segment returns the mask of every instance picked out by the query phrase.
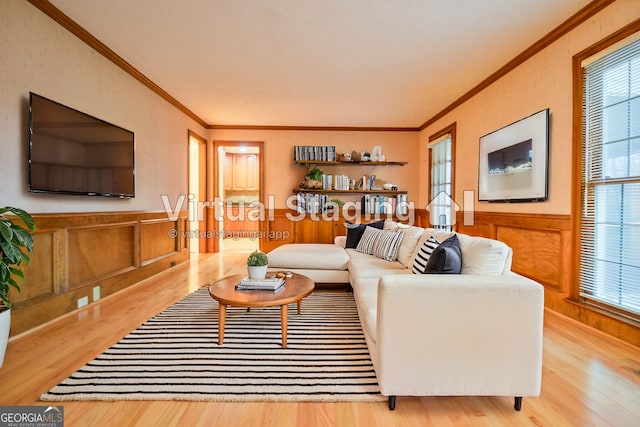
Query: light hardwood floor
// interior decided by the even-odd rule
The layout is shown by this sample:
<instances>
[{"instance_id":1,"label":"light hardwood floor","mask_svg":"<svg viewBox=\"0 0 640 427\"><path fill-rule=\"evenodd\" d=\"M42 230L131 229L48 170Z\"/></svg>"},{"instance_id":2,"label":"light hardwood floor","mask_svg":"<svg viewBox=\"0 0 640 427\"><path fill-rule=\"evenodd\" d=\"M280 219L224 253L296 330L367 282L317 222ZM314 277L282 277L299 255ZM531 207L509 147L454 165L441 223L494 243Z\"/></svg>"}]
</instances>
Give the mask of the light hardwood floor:
<instances>
[{"instance_id":1,"label":"light hardwood floor","mask_svg":"<svg viewBox=\"0 0 640 427\"><path fill-rule=\"evenodd\" d=\"M65 426L364 426L591 426L640 426L640 349L618 341L547 310L545 318L542 392L540 398L524 398L522 412L513 410L513 397L399 397L395 411L389 411L386 402L366 403L270 403L143 401L99 402L64 402ZM197 289L228 274L243 272L246 253L228 253L194 256L191 262L182 264L123 291L14 339L10 342L4 366L0 371L0 405L47 405L37 399L41 394L65 378L147 319Z\"/></svg>"}]
</instances>

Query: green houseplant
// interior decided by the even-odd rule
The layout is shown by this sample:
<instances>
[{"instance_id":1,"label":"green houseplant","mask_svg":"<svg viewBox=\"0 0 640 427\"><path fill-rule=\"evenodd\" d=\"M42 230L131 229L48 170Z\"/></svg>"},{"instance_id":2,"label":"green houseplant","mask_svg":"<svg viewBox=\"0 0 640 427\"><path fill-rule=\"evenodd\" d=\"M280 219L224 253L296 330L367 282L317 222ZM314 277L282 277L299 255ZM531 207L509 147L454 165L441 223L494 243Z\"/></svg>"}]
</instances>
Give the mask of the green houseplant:
<instances>
[{"instance_id":1,"label":"green houseplant","mask_svg":"<svg viewBox=\"0 0 640 427\"><path fill-rule=\"evenodd\" d=\"M267 254L261 251L257 250L250 254L247 260L247 265L250 266L264 266L268 265L268 259Z\"/></svg>"},{"instance_id":2,"label":"green houseplant","mask_svg":"<svg viewBox=\"0 0 640 427\"><path fill-rule=\"evenodd\" d=\"M11 286L20 291L20 283L24 278L24 273L18 267L24 263L25 265L30 262L30 258L23 250L31 252L33 248L33 237L30 232L35 227L33 218L25 211L21 209L12 207L0 208L0 253L2 256L0 264L0 299L6 307L11 308L12 304L8 294ZM18 219L26 226L26 228L16 223L9 213L13 214Z\"/></svg>"},{"instance_id":3,"label":"green houseplant","mask_svg":"<svg viewBox=\"0 0 640 427\"><path fill-rule=\"evenodd\" d=\"M0 208L0 331L0 368L3 363L10 330L10 309L12 305L9 296L10 286L20 291L20 284L24 277L24 272L18 267L30 263L30 258L24 250L31 252L33 248L33 237L30 232L35 226L33 218L24 210L13 207ZM24 223L24 228L20 223Z\"/></svg>"},{"instance_id":4,"label":"green houseplant","mask_svg":"<svg viewBox=\"0 0 640 427\"><path fill-rule=\"evenodd\" d=\"M259 250L255 250L257 251L252 252L247 259L248 272L250 279L264 279L266 276L266 272L268 263L268 259L267 254Z\"/></svg>"},{"instance_id":5,"label":"green houseplant","mask_svg":"<svg viewBox=\"0 0 640 427\"><path fill-rule=\"evenodd\" d=\"M319 168L315 167L309 171L305 177L305 187L311 189L318 189L322 188L323 184L323 172Z\"/></svg>"}]
</instances>

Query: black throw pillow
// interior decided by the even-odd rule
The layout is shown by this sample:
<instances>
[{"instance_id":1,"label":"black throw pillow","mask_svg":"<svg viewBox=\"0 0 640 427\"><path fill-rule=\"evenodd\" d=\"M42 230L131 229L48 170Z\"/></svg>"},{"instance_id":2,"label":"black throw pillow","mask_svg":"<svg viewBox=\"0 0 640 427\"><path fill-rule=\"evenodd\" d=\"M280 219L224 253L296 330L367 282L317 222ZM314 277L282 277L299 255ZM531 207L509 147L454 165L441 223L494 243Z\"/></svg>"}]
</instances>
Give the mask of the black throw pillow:
<instances>
[{"instance_id":1,"label":"black throw pillow","mask_svg":"<svg viewBox=\"0 0 640 427\"><path fill-rule=\"evenodd\" d=\"M385 220L381 220L367 224L353 224L349 222L345 222L344 224L347 229L347 236L345 248L356 248L365 230L366 226L370 226L379 229L383 229Z\"/></svg>"},{"instance_id":2,"label":"black throw pillow","mask_svg":"<svg viewBox=\"0 0 640 427\"><path fill-rule=\"evenodd\" d=\"M460 274L462 265L462 259L461 250L457 236L455 234L447 239L434 249L427 263L424 273L427 274Z\"/></svg>"}]
</instances>

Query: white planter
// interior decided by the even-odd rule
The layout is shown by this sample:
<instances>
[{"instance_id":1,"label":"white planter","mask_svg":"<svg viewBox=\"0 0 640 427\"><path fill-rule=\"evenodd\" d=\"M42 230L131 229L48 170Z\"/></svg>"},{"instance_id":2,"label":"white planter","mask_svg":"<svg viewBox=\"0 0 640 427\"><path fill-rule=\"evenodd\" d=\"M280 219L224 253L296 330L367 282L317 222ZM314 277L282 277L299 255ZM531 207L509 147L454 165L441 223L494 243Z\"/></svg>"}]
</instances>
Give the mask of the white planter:
<instances>
[{"instance_id":1,"label":"white planter","mask_svg":"<svg viewBox=\"0 0 640 427\"><path fill-rule=\"evenodd\" d=\"M248 272L249 278L254 279L264 279L266 276L267 270L267 266L248 266Z\"/></svg>"},{"instance_id":2,"label":"white planter","mask_svg":"<svg viewBox=\"0 0 640 427\"><path fill-rule=\"evenodd\" d=\"M3 364L8 341L10 329L11 312L9 308L7 310L0 312L0 369Z\"/></svg>"}]
</instances>

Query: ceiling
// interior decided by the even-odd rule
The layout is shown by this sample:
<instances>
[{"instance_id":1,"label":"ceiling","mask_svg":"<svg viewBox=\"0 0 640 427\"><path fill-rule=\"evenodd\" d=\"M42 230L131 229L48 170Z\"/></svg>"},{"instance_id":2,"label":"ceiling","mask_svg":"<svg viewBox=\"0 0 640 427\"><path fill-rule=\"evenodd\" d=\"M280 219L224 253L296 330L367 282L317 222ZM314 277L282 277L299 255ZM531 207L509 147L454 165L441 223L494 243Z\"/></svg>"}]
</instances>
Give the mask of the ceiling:
<instances>
[{"instance_id":1,"label":"ceiling","mask_svg":"<svg viewBox=\"0 0 640 427\"><path fill-rule=\"evenodd\" d=\"M381 127L418 127L446 107L588 4L589 0L266 0L49 0L54 5L209 125Z\"/></svg>"}]
</instances>

